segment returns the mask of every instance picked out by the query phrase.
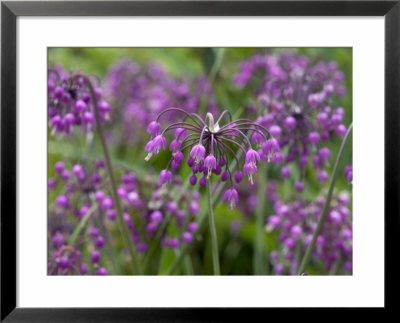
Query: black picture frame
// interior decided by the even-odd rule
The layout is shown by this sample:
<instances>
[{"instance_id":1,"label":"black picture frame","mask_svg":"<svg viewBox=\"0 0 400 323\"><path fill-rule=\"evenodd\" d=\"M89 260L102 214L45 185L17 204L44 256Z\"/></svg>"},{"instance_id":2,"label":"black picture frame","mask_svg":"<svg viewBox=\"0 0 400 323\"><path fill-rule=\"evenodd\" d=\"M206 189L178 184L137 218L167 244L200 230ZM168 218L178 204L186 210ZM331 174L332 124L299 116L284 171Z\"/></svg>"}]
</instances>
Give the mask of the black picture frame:
<instances>
[{"instance_id":1,"label":"black picture frame","mask_svg":"<svg viewBox=\"0 0 400 323\"><path fill-rule=\"evenodd\" d=\"M16 134L16 53L16 19L20 16L384 16L385 22L385 216L385 309L395 309L399 273L394 262L398 255L400 219L399 215L400 147L399 141L400 97L400 0L390 1L379 1L133 1L41 2L5 1L1 3L1 239L1 322L77 322L96 321L101 322L154 321L244 321L243 315L249 320L265 313L258 313L269 309L225 309L133 308L83 308L79 309L69 308L20 308L16 307L16 177ZM374 153L373 146L370 154Z\"/></svg>"}]
</instances>

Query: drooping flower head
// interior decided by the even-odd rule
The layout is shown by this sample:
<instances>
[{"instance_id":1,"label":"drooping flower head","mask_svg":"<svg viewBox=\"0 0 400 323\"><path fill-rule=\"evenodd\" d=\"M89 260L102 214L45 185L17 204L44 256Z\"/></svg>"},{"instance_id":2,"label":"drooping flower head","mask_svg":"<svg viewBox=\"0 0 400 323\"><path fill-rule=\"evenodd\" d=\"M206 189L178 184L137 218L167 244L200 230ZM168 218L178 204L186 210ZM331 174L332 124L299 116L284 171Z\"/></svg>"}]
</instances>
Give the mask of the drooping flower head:
<instances>
[{"instance_id":1,"label":"drooping flower head","mask_svg":"<svg viewBox=\"0 0 400 323\"><path fill-rule=\"evenodd\" d=\"M66 72L61 68L56 66L48 71L48 111L49 123L53 134L58 133L68 135L72 134L74 128L81 128L84 133L92 131L95 125L95 119L94 102L89 86L83 77L77 77L76 74L70 74ZM100 87L94 87L95 95L99 111L100 120L104 122L110 119L111 109L107 101L105 101ZM93 84L98 82L93 79Z\"/></svg>"},{"instance_id":2,"label":"drooping flower head","mask_svg":"<svg viewBox=\"0 0 400 323\"><path fill-rule=\"evenodd\" d=\"M222 113L215 123L212 113L207 113L204 121L199 115L176 108L169 108L160 113L155 120L151 122L149 128L159 123L160 118L169 112L180 113L184 116L184 120L170 124L155 138L150 140L145 149L149 152L146 160L158 152L154 140L159 137L164 139L165 132L175 131L175 139L169 144L173 155L167 167L160 175L160 183L166 183L165 175L170 165L174 172L178 170L184 158L183 154L186 150L190 152L186 164L191 168L193 173L189 180L192 185L199 183L200 187L204 187L212 174L219 176L222 182L229 181L231 187L223 197L231 206L236 206L238 202L238 195L233 183L239 183L245 174L253 184L253 177L257 172L257 163L261 162L261 157L259 152L253 148L254 142L261 146L268 145L268 153L272 156L279 151L279 146L276 141L265 127L248 119L240 119L233 121L230 114L227 110ZM228 165L234 161L237 170L233 175ZM220 124L224 116L230 118L225 125ZM254 134L258 135L257 140L252 143L251 139ZM157 147L164 147L166 142L162 141ZM200 180L196 179L200 174ZM243 157L244 163L240 162Z\"/></svg>"},{"instance_id":3,"label":"drooping flower head","mask_svg":"<svg viewBox=\"0 0 400 323\"><path fill-rule=\"evenodd\" d=\"M223 200L229 203L229 204L231 208L235 208L238 204L239 201L238 196L238 192L233 188L226 190L223 196Z\"/></svg>"},{"instance_id":4,"label":"drooping flower head","mask_svg":"<svg viewBox=\"0 0 400 323\"><path fill-rule=\"evenodd\" d=\"M344 85L345 77L335 62L311 61L307 57L290 53L283 54L255 55L239 65L239 72L233 77L233 81L237 88L250 88L259 104L257 122L267 128L277 140L264 143L258 133L253 133L252 142L263 146L260 152L261 157L275 164L284 164L295 163L300 170L300 177L294 180L301 180L311 161L318 174L318 179L321 184L327 182L327 173L322 169L329 163L330 153L326 154L327 149L322 143L329 141L332 135L342 138L346 132L346 128L343 124L345 114L344 109L337 105L337 99L343 97L346 93Z\"/></svg>"}]
</instances>

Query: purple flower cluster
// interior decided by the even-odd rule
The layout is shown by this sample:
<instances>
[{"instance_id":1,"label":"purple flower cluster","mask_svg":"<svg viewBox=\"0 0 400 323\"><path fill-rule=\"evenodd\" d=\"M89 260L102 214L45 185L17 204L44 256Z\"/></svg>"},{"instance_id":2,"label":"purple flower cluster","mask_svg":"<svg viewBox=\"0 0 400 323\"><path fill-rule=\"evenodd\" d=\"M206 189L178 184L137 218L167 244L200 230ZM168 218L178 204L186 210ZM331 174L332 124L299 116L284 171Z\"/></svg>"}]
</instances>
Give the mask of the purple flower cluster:
<instances>
[{"instance_id":1,"label":"purple flower cluster","mask_svg":"<svg viewBox=\"0 0 400 323\"><path fill-rule=\"evenodd\" d=\"M114 228L113 223L117 218L113 200L106 190L108 183L105 174L103 161L98 161L91 168L77 164L70 169L65 166L64 162L55 163L55 177L48 180L48 190L50 194L55 194L55 205L50 206L50 214L49 232L53 253L49 258L48 270L49 274L86 274L91 273L101 275L107 274L107 269L101 267L102 250L108 242L110 231ZM175 182L175 188L181 197L177 200L163 187L155 187L157 181L150 177L140 181L134 172L125 171L119 179L118 194L121 204L125 223L131 235L131 242L139 254L146 254L150 245L155 241L165 248L177 249L181 244L192 244L195 240L194 236L198 226L196 218L199 213L200 193L184 191L180 182ZM67 241L79 224L87 216L84 232L74 244L69 246ZM83 259L82 254L88 255L87 260Z\"/></svg>"},{"instance_id":2,"label":"purple flower cluster","mask_svg":"<svg viewBox=\"0 0 400 323\"><path fill-rule=\"evenodd\" d=\"M233 209L239 203L238 192L234 187L234 183L241 183L243 176L248 176L249 180L253 185L253 177L257 172L257 165L261 160L260 155L266 155L272 158L279 152L279 144L262 125L253 122L247 119L240 119L233 121L228 110L224 111L215 123L212 113L207 113L205 121L198 115L181 109L171 108L160 113L155 120L150 123L147 130L151 137L145 148L148 153L145 159L149 160L152 156L167 148L167 142L164 136L167 131L174 131L175 135L174 139L169 146L172 156L166 168L161 171L159 179L160 184L166 184L171 182L173 177L170 168L174 171L178 171L184 159L185 150L190 151L187 164L192 170L192 175L189 180L191 185L198 183L200 187L205 187L208 180L212 174L219 176L221 183L229 180L230 188L226 190L222 197ZM184 120L170 124L162 131L159 119L167 112L180 112L185 116ZM253 149L253 142L250 136L257 135L257 143L260 148L259 152ZM232 175L229 164L232 159L236 162L236 172ZM220 126L220 122L224 116L229 117L229 122ZM243 153L243 158L238 158L238 152ZM240 159L244 159L241 167Z\"/></svg>"},{"instance_id":3,"label":"purple flower cluster","mask_svg":"<svg viewBox=\"0 0 400 323\"><path fill-rule=\"evenodd\" d=\"M123 130L124 142L135 139L137 142L138 127L141 129L151 121L159 113L167 108L174 107L180 107L189 112L198 112L202 106L209 111L217 112L218 110L214 97L213 91L206 77L200 77L196 79L177 79L168 74L164 69L155 63L150 63L144 66L140 66L133 62L128 60L123 60L111 67L107 76L107 83L110 99L113 103L121 112L120 118L123 124ZM179 115L172 111L168 115L167 122L176 122Z\"/></svg>"},{"instance_id":4,"label":"purple flower cluster","mask_svg":"<svg viewBox=\"0 0 400 323\"><path fill-rule=\"evenodd\" d=\"M162 247L176 249L182 244L191 244L194 240L194 234L197 229L196 218L199 212L199 193L183 192L178 200L174 199L170 192L162 186L154 187L156 183L151 179L145 182L139 181L133 173L129 173L122 176L120 185L118 187L118 194L122 204L124 220L131 234L131 241L135 246L138 253L145 254L149 249L149 245L156 240ZM183 189L181 183L176 180L175 188L178 192Z\"/></svg>"},{"instance_id":5,"label":"purple flower cluster","mask_svg":"<svg viewBox=\"0 0 400 323\"><path fill-rule=\"evenodd\" d=\"M107 270L100 267L101 251L107 242L106 235L105 221L113 221L116 217L112 198L103 192L102 188L106 184L104 173L104 161L97 161L90 167L76 164L70 169L66 167L64 162L60 161L55 164L55 177L48 180L48 188L49 194L57 194L54 206L50 206L50 213L49 232L51 236L54 253L49 259L49 274L71 274L75 272L79 274L87 274L91 272L95 274L107 274ZM88 216L86 234L72 245L68 245L66 238L70 238L78 223ZM79 249L85 247L91 256L85 262ZM91 263L91 269L86 263Z\"/></svg>"},{"instance_id":6,"label":"purple flower cluster","mask_svg":"<svg viewBox=\"0 0 400 323\"><path fill-rule=\"evenodd\" d=\"M278 234L279 248L270 252L270 260L273 265L275 273L279 275L285 274L296 275L299 267L299 263L306 249L310 243L325 202L325 196L320 196L314 202L309 202L302 199L296 200L290 203L285 203L280 199L276 189L276 184L267 189L268 196L274 205L275 214L268 216L266 227L267 232L275 232ZM347 194L333 195L326 219L321 231L316 240L316 245L312 254L312 258L315 263L323 264L327 271L336 272L343 269L347 273L352 273L352 224L351 213L349 207L349 198Z\"/></svg>"},{"instance_id":7,"label":"purple flower cluster","mask_svg":"<svg viewBox=\"0 0 400 323\"><path fill-rule=\"evenodd\" d=\"M249 87L257 98L259 118L257 122L269 130L272 136L277 137L281 151L272 158L267 155L262 155L262 157L282 166L280 175L282 179L292 178L291 170L288 164L295 163L300 170L300 178L296 178L295 189L299 192L303 191L304 187L302 180L310 161L316 171L316 178L322 184L328 181L328 175L324 168L328 163L332 153L323 143L329 141L333 134L340 138L346 134L346 128L343 124L345 113L343 108L337 106L334 99L342 97L346 94L344 83L345 77L343 72L339 70L335 62L312 62L306 57L287 53L279 55L255 55L248 60L241 63L238 72L233 79L234 84L239 88ZM252 140L257 141L257 136Z\"/></svg>"},{"instance_id":8,"label":"purple flower cluster","mask_svg":"<svg viewBox=\"0 0 400 323\"><path fill-rule=\"evenodd\" d=\"M66 72L61 67L54 67L48 71L48 114L50 126L53 134L58 133L68 135L72 133L74 128L78 127L82 129L84 133L90 132L95 126L95 117L93 103L89 88L82 77L76 77ZM103 122L109 119L111 110L109 104L103 98L101 87L96 87L95 91L97 99L100 117Z\"/></svg>"}]
</instances>

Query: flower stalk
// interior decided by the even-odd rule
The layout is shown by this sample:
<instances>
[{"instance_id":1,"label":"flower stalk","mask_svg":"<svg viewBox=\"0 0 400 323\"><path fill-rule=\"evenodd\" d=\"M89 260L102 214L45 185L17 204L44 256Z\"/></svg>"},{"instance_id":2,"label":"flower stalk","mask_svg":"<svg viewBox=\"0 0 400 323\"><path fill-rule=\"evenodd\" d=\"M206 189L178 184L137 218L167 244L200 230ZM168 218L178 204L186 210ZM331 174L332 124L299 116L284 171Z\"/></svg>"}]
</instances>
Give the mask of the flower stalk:
<instances>
[{"instance_id":1,"label":"flower stalk","mask_svg":"<svg viewBox=\"0 0 400 323\"><path fill-rule=\"evenodd\" d=\"M110 156L105 138L102 129L99 108L95 91L92 83L88 76L84 74L78 72L73 75L72 78L73 81L79 79L77 78L82 78L88 87L90 92L91 98L93 101L94 111L96 123L96 129L100 139L101 144L105 159L107 172L109 176L110 180L112 197L115 202L116 209L120 224L119 227L121 232L124 239L125 244L129 251L132 260L133 272L139 273L140 269L138 260L136 254L130 241L129 232L126 226L125 222L123 218L121 205L118 197L115 178L114 175Z\"/></svg>"},{"instance_id":2,"label":"flower stalk","mask_svg":"<svg viewBox=\"0 0 400 323\"><path fill-rule=\"evenodd\" d=\"M212 186L209 180L207 183L207 188L208 210L208 219L210 231L211 241L212 250L213 270L214 275L220 275L219 255L218 244L217 235L213 210L212 195Z\"/></svg>"}]
</instances>

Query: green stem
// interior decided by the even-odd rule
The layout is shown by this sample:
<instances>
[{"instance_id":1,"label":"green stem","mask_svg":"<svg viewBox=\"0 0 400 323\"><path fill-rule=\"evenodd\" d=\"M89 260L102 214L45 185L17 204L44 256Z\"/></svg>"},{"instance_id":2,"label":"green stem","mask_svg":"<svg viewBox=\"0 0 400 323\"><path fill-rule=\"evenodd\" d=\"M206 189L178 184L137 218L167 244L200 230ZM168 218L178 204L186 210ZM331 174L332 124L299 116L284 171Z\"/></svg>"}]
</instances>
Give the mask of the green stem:
<instances>
[{"instance_id":1,"label":"green stem","mask_svg":"<svg viewBox=\"0 0 400 323\"><path fill-rule=\"evenodd\" d=\"M102 130L101 121L98 105L97 98L93 85L91 81L87 75L81 73L77 73L72 77L73 79L77 78L82 77L87 85L89 89L91 97L93 101L95 115L96 125L96 129L99 136L105 159L106 163L106 168L110 179L111 189L112 196L115 203L117 213L119 220L120 225L119 226L121 232L124 239L125 244L129 251L132 259L132 263L134 272L140 272L139 263L137 257L130 240L130 236L129 231L123 218L121 205L118 197L115 178L114 175L110 156L104 135Z\"/></svg>"},{"instance_id":2,"label":"green stem","mask_svg":"<svg viewBox=\"0 0 400 323\"><path fill-rule=\"evenodd\" d=\"M265 207L265 201L266 179L265 165L262 165L261 171L258 180L258 204L256 213L256 217L254 243L253 266L253 271L255 275L263 275L267 273L267 266L266 262L264 258L264 231L265 221L264 217Z\"/></svg>"},{"instance_id":3,"label":"green stem","mask_svg":"<svg viewBox=\"0 0 400 323\"><path fill-rule=\"evenodd\" d=\"M212 186L209 179L208 179L207 183L207 187L208 207L208 219L210 231L212 249L213 269L214 275L220 275L219 257L218 248L218 243L216 230L215 225L213 210L212 195Z\"/></svg>"},{"instance_id":4,"label":"green stem","mask_svg":"<svg viewBox=\"0 0 400 323\"><path fill-rule=\"evenodd\" d=\"M95 211L96 207L94 204L79 223L71 235L69 240L69 244L70 246L74 246L77 238L80 233L85 226L89 219L93 213Z\"/></svg>"},{"instance_id":5,"label":"green stem","mask_svg":"<svg viewBox=\"0 0 400 323\"><path fill-rule=\"evenodd\" d=\"M298 273L300 276L304 272L310 260L312 252L315 246L316 240L320 232L326 217L330 204L332 196L334 186L338 173L339 165L341 161L343 154L345 146L349 138L352 131L352 123L348 129L344 138L341 144L338 155L336 159L328 191L325 203L320 217L316 228L313 234L312 240L307 249L301 263Z\"/></svg>"}]
</instances>

